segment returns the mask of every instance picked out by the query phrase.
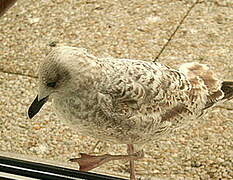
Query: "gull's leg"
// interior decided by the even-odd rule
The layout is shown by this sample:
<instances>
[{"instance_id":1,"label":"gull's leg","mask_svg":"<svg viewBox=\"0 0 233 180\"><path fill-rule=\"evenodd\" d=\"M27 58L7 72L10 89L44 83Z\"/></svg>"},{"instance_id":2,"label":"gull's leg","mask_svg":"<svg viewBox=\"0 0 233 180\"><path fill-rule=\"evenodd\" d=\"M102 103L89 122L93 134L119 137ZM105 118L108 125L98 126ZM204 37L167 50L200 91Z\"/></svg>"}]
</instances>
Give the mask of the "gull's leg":
<instances>
[{"instance_id":1,"label":"gull's leg","mask_svg":"<svg viewBox=\"0 0 233 180\"><path fill-rule=\"evenodd\" d=\"M136 180L135 167L134 160L132 160L134 159L130 160L130 180ZM134 153L134 149L133 144L127 144L127 149L128 155L132 155Z\"/></svg>"},{"instance_id":2,"label":"gull's leg","mask_svg":"<svg viewBox=\"0 0 233 180\"><path fill-rule=\"evenodd\" d=\"M114 160L122 160L120 159L127 160L136 160L142 158L143 158L143 154L140 152L138 153L131 154L125 155L112 155L108 154L97 156L89 155L84 153L80 153L81 157L79 158L74 158L69 160L72 162L78 162L78 163L80 167L79 171L88 171L93 169L107 162Z\"/></svg>"}]
</instances>

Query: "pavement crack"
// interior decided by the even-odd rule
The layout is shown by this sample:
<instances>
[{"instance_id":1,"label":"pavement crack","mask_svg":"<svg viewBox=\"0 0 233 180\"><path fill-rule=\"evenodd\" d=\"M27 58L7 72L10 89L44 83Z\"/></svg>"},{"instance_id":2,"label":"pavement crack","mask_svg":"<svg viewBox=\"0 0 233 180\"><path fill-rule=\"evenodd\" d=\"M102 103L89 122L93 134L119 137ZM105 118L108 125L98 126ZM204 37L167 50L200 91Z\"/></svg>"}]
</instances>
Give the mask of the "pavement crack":
<instances>
[{"instance_id":1,"label":"pavement crack","mask_svg":"<svg viewBox=\"0 0 233 180\"><path fill-rule=\"evenodd\" d=\"M14 72L8 71L1 69L0 68L0 72L7 74L15 75L20 76L28 77L33 78L38 78L38 77L33 75L25 74L18 72Z\"/></svg>"},{"instance_id":2,"label":"pavement crack","mask_svg":"<svg viewBox=\"0 0 233 180\"><path fill-rule=\"evenodd\" d=\"M171 41L172 39L180 28L183 23L185 20L189 15L192 10L196 5L201 3L205 1L199 0L196 1L196 2L191 5L193 6L190 6L188 10L177 26L173 33L172 33L165 44L161 49L157 56L154 58L153 62L156 62L161 55L164 51Z\"/></svg>"}]
</instances>

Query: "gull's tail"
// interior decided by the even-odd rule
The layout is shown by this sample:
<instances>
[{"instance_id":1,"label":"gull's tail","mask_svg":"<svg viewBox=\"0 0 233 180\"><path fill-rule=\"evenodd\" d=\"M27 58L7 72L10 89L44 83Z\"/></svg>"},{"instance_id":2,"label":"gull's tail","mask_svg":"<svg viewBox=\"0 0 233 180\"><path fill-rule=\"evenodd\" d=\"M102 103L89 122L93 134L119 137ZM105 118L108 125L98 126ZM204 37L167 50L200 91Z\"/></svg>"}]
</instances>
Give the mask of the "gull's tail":
<instances>
[{"instance_id":1,"label":"gull's tail","mask_svg":"<svg viewBox=\"0 0 233 180\"><path fill-rule=\"evenodd\" d=\"M233 98L233 81L223 81L222 83L221 90L223 91L224 95L222 99L223 100L229 100Z\"/></svg>"},{"instance_id":2,"label":"gull's tail","mask_svg":"<svg viewBox=\"0 0 233 180\"><path fill-rule=\"evenodd\" d=\"M221 83L221 87L220 90L215 92L209 96L208 95L208 100L206 104L204 109L206 109L210 107L219 102L230 100L233 98L233 81L224 81ZM217 97L222 97L220 98L215 98Z\"/></svg>"},{"instance_id":3,"label":"gull's tail","mask_svg":"<svg viewBox=\"0 0 233 180\"><path fill-rule=\"evenodd\" d=\"M233 81L221 81L216 74L207 65L198 63L197 62L193 62L191 63L186 63L181 65L179 70L186 75L192 85L193 89L194 87L197 92L198 89L203 90L203 84L205 85L207 92L208 90L207 100L204 109L206 109L210 107L219 102L229 100L233 98ZM202 81L202 86L201 84Z\"/></svg>"}]
</instances>

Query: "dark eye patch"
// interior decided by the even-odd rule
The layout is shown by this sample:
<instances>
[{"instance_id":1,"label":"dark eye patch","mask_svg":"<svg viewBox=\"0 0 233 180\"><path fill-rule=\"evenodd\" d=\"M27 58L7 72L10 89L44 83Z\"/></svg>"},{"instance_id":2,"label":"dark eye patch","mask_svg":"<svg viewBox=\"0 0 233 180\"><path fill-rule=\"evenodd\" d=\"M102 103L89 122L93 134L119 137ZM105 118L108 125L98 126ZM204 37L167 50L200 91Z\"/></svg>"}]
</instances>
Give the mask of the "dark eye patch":
<instances>
[{"instance_id":1,"label":"dark eye patch","mask_svg":"<svg viewBox=\"0 0 233 180\"><path fill-rule=\"evenodd\" d=\"M47 86L48 87L52 87L53 89L56 85L56 82L50 82L46 84Z\"/></svg>"}]
</instances>

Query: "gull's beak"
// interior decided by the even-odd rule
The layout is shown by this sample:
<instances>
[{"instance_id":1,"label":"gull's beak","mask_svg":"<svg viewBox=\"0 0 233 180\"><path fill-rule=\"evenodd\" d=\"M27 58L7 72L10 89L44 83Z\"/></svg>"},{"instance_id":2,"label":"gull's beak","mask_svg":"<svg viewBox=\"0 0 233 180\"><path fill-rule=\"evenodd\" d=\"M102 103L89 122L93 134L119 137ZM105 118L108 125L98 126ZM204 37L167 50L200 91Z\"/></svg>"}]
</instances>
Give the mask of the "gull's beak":
<instances>
[{"instance_id":1,"label":"gull's beak","mask_svg":"<svg viewBox=\"0 0 233 180\"><path fill-rule=\"evenodd\" d=\"M39 112L42 107L47 101L49 97L50 96L47 96L41 99L38 98L38 94L30 106L28 110L28 117L31 119L32 118Z\"/></svg>"}]
</instances>

